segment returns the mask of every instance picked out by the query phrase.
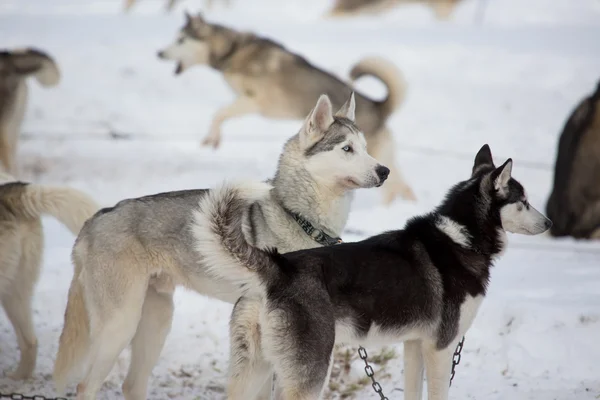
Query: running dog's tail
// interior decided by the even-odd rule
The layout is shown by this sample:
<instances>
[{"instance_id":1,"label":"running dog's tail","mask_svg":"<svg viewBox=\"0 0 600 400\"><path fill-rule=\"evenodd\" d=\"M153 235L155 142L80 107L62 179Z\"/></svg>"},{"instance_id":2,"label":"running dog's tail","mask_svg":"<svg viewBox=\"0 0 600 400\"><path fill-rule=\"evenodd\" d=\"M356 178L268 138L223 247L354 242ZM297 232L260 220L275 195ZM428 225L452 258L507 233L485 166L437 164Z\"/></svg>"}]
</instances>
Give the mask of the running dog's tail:
<instances>
[{"instance_id":1,"label":"running dog's tail","mask_svg":"<svg viewBox=\"0 0 600 400\"><path fill-rule=\"evenodd\" d=\"M266 269L275 264L271 258L273 251L255 248L248 243L244 235L245 223L248 212L248 206L252 203L267 196L272 187L264 182L247 182L239 184L225 184L210 191L200 203L200 208L196 213L193 228L193 232L196 243L196 248L204 264L214 276L238 284L245 285L248 290L258 290L259 274Z\"/></svg>"},{"instance_id":2,"label":"running dog's tail","mask_svg":"<svg viewBox=\"0 0 600 400\"><path fill-rule=\"evenodd\" d=\"M16 215L25 218L37 218L45 214L53 216L68 228L74 235L78 234L86 220L95 214L100 208L88 195L78 190L66 187L34 184L15 181L5 174L1 174L0 180L5 182L2 197L3 201L12 211Z\"/></svg>"},{"instance_id":3,"label":"running dog's tail","mask_svg":"<svg viewBox=\"0 0 600 400\"><path fill-rule=\"evenodd\" d=\"M375 77L382 81L386 86L388 90L388 95L384 100L376 102L384 119L386 119L402 104L405 98L407 85L404 77L400 70L395 65L389 61L379 57L367 57L359 61L352 69L350 73L350 78L354 81L365 75L370 75Z\"/></svg>"}]
</instances>

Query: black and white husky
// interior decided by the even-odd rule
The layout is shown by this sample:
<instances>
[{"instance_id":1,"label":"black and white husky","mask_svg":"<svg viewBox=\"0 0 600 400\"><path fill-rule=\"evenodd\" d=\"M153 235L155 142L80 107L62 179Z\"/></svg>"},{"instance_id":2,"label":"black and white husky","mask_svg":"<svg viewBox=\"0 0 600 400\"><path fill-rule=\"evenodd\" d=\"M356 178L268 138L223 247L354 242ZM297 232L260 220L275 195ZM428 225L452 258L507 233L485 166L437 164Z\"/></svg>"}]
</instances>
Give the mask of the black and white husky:
<instances>
[{"instance_id":1,"label":"black and white husky","mask_svg":"<svg viewBox=\"0 0 600 400\"><path fill-rule=\"evenodd\" d=\"M422 398L424 369L427 375L428 400L444 400L448 398L450 368L453 352L458 342L470 327L486 292L490 277L490 268L506 246L506 232L535 235L550 229L551 221L530 205L523 186L511 177L512 159L496 169L488 146L484 145L477 154L470 179L456 184L436 211L409 220L404 229L383 233L358 242L281 254L251 247L244 238L245 221L240 216L247 207L247 188L227 185L209 193L201 202L194 229L198 250L206 257L205 262L215 267L210 271L219 277L247 285L247 294L236 304L231 321L231 355L229 399L250 399L256 385L274 369L280 380L284 399L319 399L330 372L332 350L336 343L357 344L405 342L405 400L417 400ZM259 314L260 326L248 327L246 315Z\"/></svg>"}]
</instances>

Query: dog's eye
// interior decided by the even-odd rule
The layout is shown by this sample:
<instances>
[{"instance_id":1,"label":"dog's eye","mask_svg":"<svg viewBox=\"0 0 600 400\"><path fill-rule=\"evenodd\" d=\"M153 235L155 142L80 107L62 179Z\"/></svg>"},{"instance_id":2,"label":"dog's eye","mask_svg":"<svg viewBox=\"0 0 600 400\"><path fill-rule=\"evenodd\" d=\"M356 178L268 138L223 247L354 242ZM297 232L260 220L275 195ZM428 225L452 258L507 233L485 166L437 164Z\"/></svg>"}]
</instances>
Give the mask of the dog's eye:
<instances>
[{"instance_id":1,"label":"dog's eye","mask_svg":"<svg viewBox=\"0 0 600 400\"><path fill-rule=\"evenodd\" d=\"M351 146L347 145L345 146L341 149L345 152L352 152L353 150Z\"/></svg>"}]
</instances>

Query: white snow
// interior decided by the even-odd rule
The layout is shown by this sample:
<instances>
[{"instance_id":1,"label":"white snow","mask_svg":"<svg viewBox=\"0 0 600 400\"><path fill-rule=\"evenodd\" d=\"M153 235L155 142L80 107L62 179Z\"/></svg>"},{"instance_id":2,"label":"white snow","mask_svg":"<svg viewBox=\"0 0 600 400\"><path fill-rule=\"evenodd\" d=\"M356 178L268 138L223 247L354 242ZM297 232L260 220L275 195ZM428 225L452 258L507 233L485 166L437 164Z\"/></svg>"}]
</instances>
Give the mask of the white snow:
<instances>
[{"instance_id":1,"label":"white snow","mask_svg":"<svg viewBox=\"0 0 600 400\"><path fill-rule=\"evenodd\" d=\"M380 206L378 190L363 190L357 195L348 226L347 241L403 225L408 217L432 209L452 184L468 177L476 150L488 142L498 163L513 157L513 175L527 187L530 202L542 211L550 191L557 139L565 121L577 103L594 88L600 76L600 0L488 0L483 23L474 22L479 0L464 0L451 22L437 22L427 8L419 5L402 6L385 16L326 21L319 17L333 3L316 0L233 0L233 8L218 6L207 14L209 19L272 37L325 69L345 77L355 61L366 55L382 55L397 63L410 83L406 105L388 121L395 134L401 168L419 198L415 204L398 201L389 209ZM121 14L121 0L1 0L0 5L0 35L2 47L33 46L49 51L58 61L64 78L56 89L43 89L33 82L19 153L25 179L37 182L66 184L90 192L102 205L111 205L121 199L170 190L213 186L226 177L270 177L283 142L298 130L301 121L274 121L251 115L225 124L222 147L217 151L198 146L216 109L233 100L233 94L216 72L200 66L174 77L174 64L156 59L156 51L170 43L183 21L182 9L199 10L201 0L184 0L171 15L163 13L163 0L140 0L129 15ZM462 360L450 393L452 399L571 400L598 399L600 389L600 244L540 238L509 236L509 249L493 269L490 291L466 339ZM227 323L231 306L179 289L173 328L150 383L150 399L223 399L228 355ZM39 341L39 357L34 379L26 382L11 381L5 374L16 366L19 354L14 334L8 320L0 313L0 392L55 395L50 377L72 272L69 254L74 237L56 221L45 217L46 248L43 270L35 295L35 323ZM402 399L402 360L391 360L381 383L390 399ZM127 368L127 354L121 356L99 398L121 398L120 386ZM358 87L375 97L384 95L382 84L367 78ZM368 385L355 398L377 399ZM110 132L129 136L129 140L113 140Z\"/></svg>"}]
</instances>

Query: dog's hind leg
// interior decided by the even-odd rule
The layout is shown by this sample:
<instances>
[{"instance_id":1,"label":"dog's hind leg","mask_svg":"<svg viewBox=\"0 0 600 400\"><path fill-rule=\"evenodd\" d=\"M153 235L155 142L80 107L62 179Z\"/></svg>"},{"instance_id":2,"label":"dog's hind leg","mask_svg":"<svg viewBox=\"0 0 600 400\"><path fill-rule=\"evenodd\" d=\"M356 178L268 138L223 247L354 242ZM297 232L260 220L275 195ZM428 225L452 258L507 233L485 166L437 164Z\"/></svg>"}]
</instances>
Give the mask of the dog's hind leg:
<instances>
[{"instance_id":1,"label":"dog's hind leg","mask_svg":"<svg viewBox=\"0 0 600 400\"><path fill-rule=\"evenodd\" d=\"M15 157L15 144L7 130L0 128L0 162L4 171L14 176L16 172Z\"/></svg>"},{"instance_id":2,"label":"dog's hind leg","mask_svg":"<svg viewBox=\"0 0 600 400\"><path fill-rule=\"evenodd\" d=\"M426 376L427 382L428 400L447 400L449 393L449 383L452 361L452 357L458 341L458 338L445 348L441 350L437 348L436 343L428 342L423 341L422 348L425 364Z\"/></svg>"},{"instance_id":3,"label":"dog's hind leg","mask_svg":"<svg viewBox=\"0 0 600 400\"><path fill-rule=\"evenodd\" d=\"M383 184L382 188L384 195L383 204L388 205L399 195L408 200L416 200L416 197L410 186L406 182L402 174L396 165L394 142L391 132L387 127L383 127L380 131L373 135L368 137L368 153L391 170L387 181Z\"/></svg>"},{"instance_id":4,"label":"dog's hind leg","mask_svg":"<svg viewBox=\"0 0 600 400\"><path fill-rule=\"evenodd\" d=\"M112 302L108 308L106 297L94 299L95 304L100 305L101 309L95 310L91 314L90 326L92 327L90 334L90 340L92 344L89 366L85 379L78 386L77 400L93 400L122 350L130 343L135 334L141 318L143 303L148 287L148 281L139 276L139 280L128 281L120 287L113 287L114 291L122 294L116 302Z\"/></svg>"},{"instance_id":5,"label":"dog's hind leg","mask_svg":"<svg viewBox=\"0 0 600 400\"><path fill-rule=\"evenodd\" d=\"M424 363L421 345L421 341L416 340L404 341L404 364L405 376L404 399L407 400L421 400L423 391L424 367Z\"/></svg>"},{"instance_id":6,"label":"dog's hind leg","mask_svg":"<svg viewBox=\"0 0 600 400\"><path fill-rule=\"evenodd\" d=\"M14 328L16 334L21 355L19 365L11 377L18 380L30 378L36 365L37 351L37 340L34 329L31 304L35 285L38 280L43 246L41 226L37 221L30 229L21 253L16 278L2 297L1 301L6 313ZM9 250L16 253L20 245L15 243L8 244L15 247Z\"/></svg>"},{"instance_id":7,"label":"dog's hind leg","mask_svg":"<svg viewBox=\"0 0 600 400\"><path fill-rule=\"evenodd\" d=\"M124 397L128 400L146 400L148 380L153 368L157 362L171 326L174 308L173 303L173 294L174 288L169 292L158 292L154 285L149 285L142 310L142 315L132 342L130 367L123 386Z\"/></svg>"},{"instance_id":8,"label":"dog's hind leg","mask_svg":"<svg viewBox=\"0 0 600 400\"><path fill-rule=\"evenodd\" d=\"M221 125L228 119L249 114L258 112L258 106L255 100L246 96L240 96L233 103L218 110L211 123L209 132L203 140L202 144L208 146L215 148L219 146L221 138Z\"/></svg>"},{"instance_id":9,"label":"dog's hind leg","mask_svg":"<svg viewBox=\"0 0 600 400\"><path fill-rule=\"evenodd\" d=\"M259 322L260 308L260 300L243 297L234 305L230 322L230 359L228 393L228 400L252 400L256 399L269 400L270 396L272 369L269 363L264 359L261 349L261 335Z\"/></svg>"},{"instance_id":10,"label":"dog's hind leg","mask_svg":"<svg viewBox=\"0 0 600 400\"><path fill-rule=\"evenodd\" d=\"M331 372L333 347L335 340L335 331L334 318L331 312L324 307L319 309L306 307L298 309L296 301L293 307L288 307L284 304L279 308L271 309L267 312L269 305L261 307L261 319L262 347L268 361L273 364L284 400L320 400ZM314 300L316 304L322 304L320 300L317 295Z\"/></svg>"}]
</instances>

